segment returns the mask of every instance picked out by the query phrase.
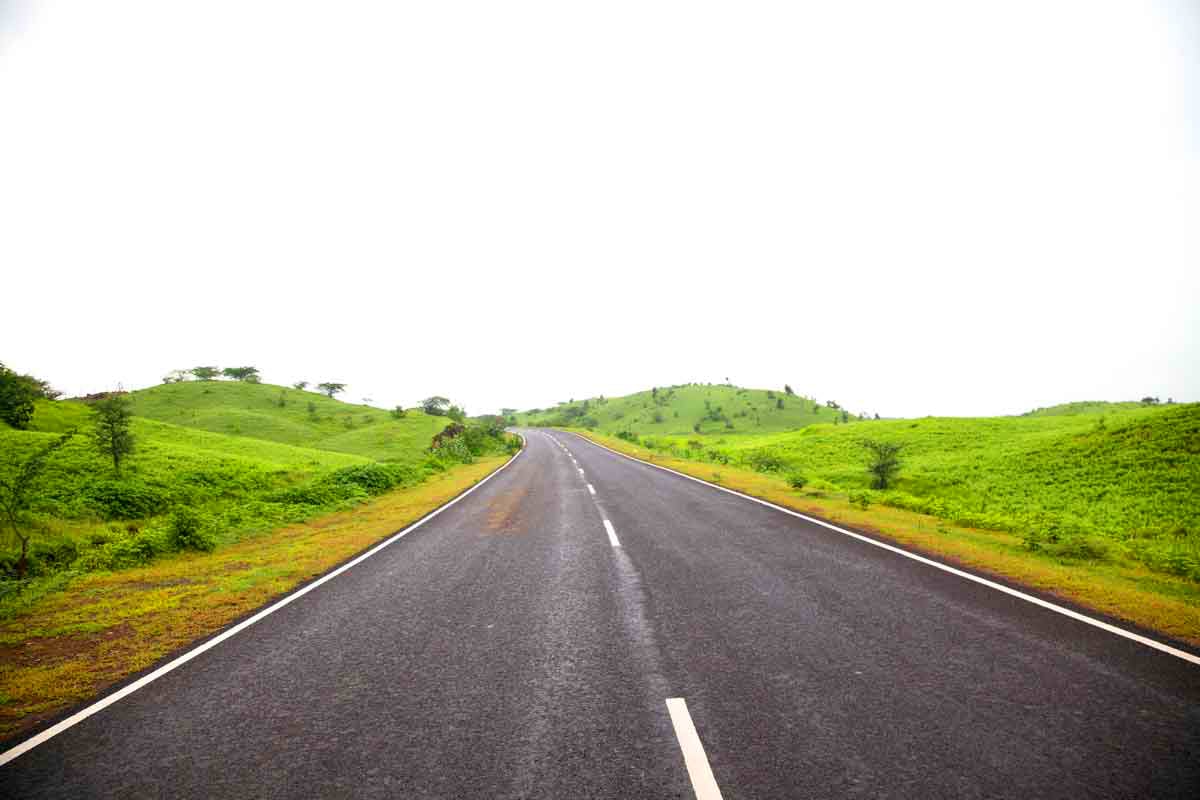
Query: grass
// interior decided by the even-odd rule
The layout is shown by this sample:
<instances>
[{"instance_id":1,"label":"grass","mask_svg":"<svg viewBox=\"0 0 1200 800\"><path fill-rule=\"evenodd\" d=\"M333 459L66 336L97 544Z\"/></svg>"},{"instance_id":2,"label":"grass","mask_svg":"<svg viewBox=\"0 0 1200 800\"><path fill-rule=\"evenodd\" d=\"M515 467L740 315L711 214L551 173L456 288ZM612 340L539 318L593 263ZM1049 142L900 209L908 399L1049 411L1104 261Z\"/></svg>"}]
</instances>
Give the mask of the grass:
<instances>
[{"instance_id":1,"label":"grass","mask_svg":"<svg viewBox=\"0 0 1200 800\"><path fill-rule=\"evenodd\" d=\"M445 417L430 416L416 409L409 410L404 418L396 419L387 411L369 406L345 403L318 393L265 384L212 381L166 384L132 393L134 415L182 427L241 437L247 437L300 447L351 454L387 463L416 463L434 435L448 423Z\"/></svg>"},{"instance_id":2,"label":"grass","mask_svg":"<svg viewBox=\"0 0 1200 800\"><path fill-rule=\"evenodd\" d=\"M282 527L209 553L178 553L138 568L89 574L73 581L63 590L41 598L16 616L0 623L0 738L10 738L62 710L91 697L113 683L150 666L171 653L223 627L364 550L454 497L498 468L507 458L493 455L436 476L421 485L385 494L356 508Z\"/></svg>"},{"instance_id":3,"label":"grass","mask_svg":"<svg viewBox=\"0 0 1200 800\"><path fill-rule=\"evenodd\" d=\"M595 441L635 457L878 536L974 570L1011 580L1200 647L1200 582L1157 570L1133 558L1096 559L1079 557L1045 548L1031 551L1020 534L960 524L902 508L859 502L862 492L839 490L822 481L797 492L782 474L756 471L745 466L707 463L602 434L579 431Z\"/></svg>"}]
</instances>

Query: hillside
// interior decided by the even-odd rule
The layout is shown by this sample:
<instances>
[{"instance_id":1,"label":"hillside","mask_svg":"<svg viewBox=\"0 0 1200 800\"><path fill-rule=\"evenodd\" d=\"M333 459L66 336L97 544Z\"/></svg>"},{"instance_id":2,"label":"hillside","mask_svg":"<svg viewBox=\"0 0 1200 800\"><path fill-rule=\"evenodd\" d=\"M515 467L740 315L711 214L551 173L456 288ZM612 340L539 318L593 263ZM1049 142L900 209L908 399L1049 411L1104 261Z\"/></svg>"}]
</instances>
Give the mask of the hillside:
<instances>
[{"instance_id":1,"label":"hillside","mask_svg":"<svg viewBox=\"0 0 1200 800\"><path fill-rule=\"evenodd\" d=\"M27 528L34 531L28 574L45 576L69 568L86 571L143 564L159 553L190 546L209 547L235 542L248 535L352 505L396 486L410 486L476 456L505 449L499 437L481 432L450 448L430 453L430 441L451 421L412 410L399 419L379 409L345 403L312 393L263 384L198 381L165 385L130 393L135 448L118 473L91 443L92 410L84 401L39 399L28 430L15 430L0 423L0 477L13 475L22 459L72 428L79 432L48 460ZM0 606L17 587L19 543L0 541ZM192 541L178 535L179 526L200 531Z\"/></svg>"},{"instance_id":2,"label":"hillside","mask_svg":"<svg viewBox=\"0 0 1200 800\"><path fill-rule=\"evenodd\" d=\"M809 425L843 419L843 411L811 398L785 394L783 390L747 389L728 385L687 384L678 386L658 388L618 398L592 398L561 404L553 408L525 412L517 415L517 424L534 426L577 425L610 434L626 432L642 435L677 435L745 433L768 433L795 430ZM848 419L858 419L853 414L847 414Z\"/></svg>"},{"instance_id":3,"label":"hillside","mask_svg":"<svg viewBox=\"0 0 1200 800\"><path fill-rule=\"evenodd\" d=\"M997 418L932 418L854 422L842 425L819 424L781 434L638 437L641 446L695 460L746 467L760 472L802 476L808 481L808 491L857 493L876 502L928 513L957 523L1024 534L1030 547L1093 536L1119 543L1137 559L1170 572L1200 578L1200 404L1117 407L1105 403L1101 411ZM901 444L902 467L894 487L886 492L868 492L867 452L861 443L866 439Z\"/></svg>"},{"instance_id":4,"label":"hillside","mask_svg":"<svg viewBox=\"0 0 1200 800\"><path fill-rule=\"evenodd\" d=\"M134 413L138 416L176 425L235 436L244 436L297 446L355 454L379 461L393 463L414 463L436 434L449 423L445 417L430 416L417 409L407 411L405 417L396 419L387 411L372 407L341 402L318 393L265 384L219 381L194 381L161 385L131 393Z\"/></svg>"}]
</instances>

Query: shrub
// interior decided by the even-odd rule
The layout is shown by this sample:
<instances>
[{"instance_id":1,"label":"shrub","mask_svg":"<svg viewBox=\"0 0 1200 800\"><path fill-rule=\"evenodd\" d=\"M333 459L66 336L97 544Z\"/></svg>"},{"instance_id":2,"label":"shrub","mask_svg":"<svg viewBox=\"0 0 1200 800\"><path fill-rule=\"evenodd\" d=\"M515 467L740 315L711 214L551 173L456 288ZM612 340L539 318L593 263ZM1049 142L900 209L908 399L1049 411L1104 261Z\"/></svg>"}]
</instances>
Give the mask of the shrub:
<instances>
[{"instance_id":1,"label":"shrub","mask_svg":"<svg viewBox=\"0 0 1200 800\"><path fill-rule=\"evenodd\" d=\"M861 443L869 452L868 471L872 477L871 488L885 490L893 485L901 465L899 454L902 448L902 444L866 440Z\"/></svg>"},{"instance_id":2,"label":"shrub","mask_svg":"<svg viewBox=\"0 0 1200 800\"><path fill-rule=\"evenodd\" d=\"M848 499L851 504L857 506L863 510L865 510L869 508L871 500L870 495L864 491L857 492L853 492L848 495Z\"/></svg>"},{"instance_id":3,"label":"shrub","mask_svg":"<svg viewBox=\"0 0 1200 800\"><path fill-rule=\"evenodd\" d=\"M173 547L180 550L212 551L215 547L215 541L205 529L204 520L199 513L188 507L181 506L175 509L172 513L169 524L169 531L170 541Z\"/></svg>"},{"instance_id":4,"label":"shrub","mask_svg":"<svg viewBox=\"0 0 1200 800\"><path fill-rule=\"evenodd\" d=\"M95 483L85 491L88 504L106 519L130 519L146 517L161 512L168 501L163 492L158 489L137 481L129 480L106 480Z\"/></svg>"},{"instance_id":5,"label":"shrub","mask_svg":"<svg viewBox=\"0 0 1200 800\"><path fill-rule=\"evenodd\" d=\"M752 469L759 472L768 473L778 472L786 466L786 464L783 459L771 452L766 450L757 450L749 453L745 458L745 463Z\"/></svg>"},{"instance_id":6,"label":"shrub","mask_svg":"<svg viewBox=\"0 0 1200 800\"><path fill-rule=\"evenodd\" d=\"M790 487L796 490L801 490L809 483L808 478L802 474L798 473L793 473L788 476L787 480Z\"/></svg>"},{"instance_id":7,"label":"shrub","mask_svg":"<svg viewBox=\"0 0 1200 800\"><path fill-rule=\"evenodd\" d=\"M616 437L634 444L638 444L639 440L638 436L631 431L626 430L626 431L617 432Z\"/></svg>"},{"instance_id":8,"label":"shrub","mask_svg":"<svg viewBox=\"0 0 1200 800\"><path fill-rule=\"evenodd\" d=\"M1109 559L1110 549L1108 543L1101 539L1093 536L1077 535L1071 535L1054 544L1045 547L1046 552L1062 558L1078 560L1103 561Z\"/></svg>"}]
</instances>

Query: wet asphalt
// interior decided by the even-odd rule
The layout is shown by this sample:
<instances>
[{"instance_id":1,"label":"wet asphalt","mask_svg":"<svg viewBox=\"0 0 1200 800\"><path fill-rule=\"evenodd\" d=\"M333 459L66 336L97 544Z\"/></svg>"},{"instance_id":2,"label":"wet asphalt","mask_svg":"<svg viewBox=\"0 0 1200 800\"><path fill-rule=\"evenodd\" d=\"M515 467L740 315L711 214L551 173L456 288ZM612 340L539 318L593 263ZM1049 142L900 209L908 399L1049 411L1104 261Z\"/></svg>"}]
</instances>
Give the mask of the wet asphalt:
<instances>
[{"instance_id":1,"label":"wet asphalt","mask_svg":"<svg viewBox=\"0 0 1200 800\"><path fill-rule=\"evenodd\" d=\"M720 790L726 799L806 797L1200 797L1200 667L977 584L735 496L616 455L567 433L526 430L527 449L508 467L457 504L385 549L168 674L0 768L0 797L121 797L685 798L695 796L664 700L684 697ZM609 520L621 546L611 545L603 520Z\"/></svg>"}]
</instances>

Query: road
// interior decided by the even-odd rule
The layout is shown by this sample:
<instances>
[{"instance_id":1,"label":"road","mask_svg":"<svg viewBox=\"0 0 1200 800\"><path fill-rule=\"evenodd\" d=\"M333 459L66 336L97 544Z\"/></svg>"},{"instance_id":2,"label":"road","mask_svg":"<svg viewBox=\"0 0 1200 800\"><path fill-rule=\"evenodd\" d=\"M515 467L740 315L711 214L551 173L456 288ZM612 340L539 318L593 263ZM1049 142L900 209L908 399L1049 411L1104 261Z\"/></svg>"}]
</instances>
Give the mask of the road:
<instances>
[{"instance_id":1,"label":"road","mask_svg":"<svg viewBox=\"0 0 1200 800\"><path fill-rule=\"evenodd\" d=\"M527 450L476 491L385 549L162 677L0 767L0 797L121 797L690 798L881 797L1200 797L1200 667L1000 592L711 487L623 458L565 432L526 431Z\"/></svg>"}]
</instances>

